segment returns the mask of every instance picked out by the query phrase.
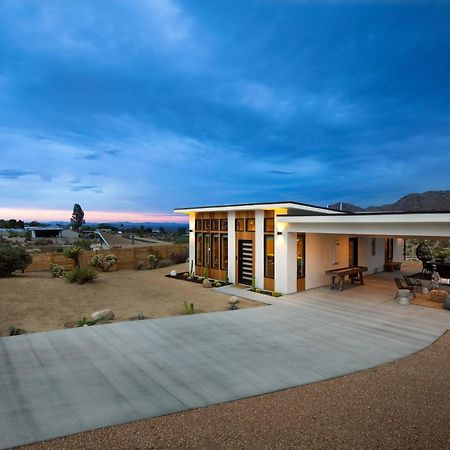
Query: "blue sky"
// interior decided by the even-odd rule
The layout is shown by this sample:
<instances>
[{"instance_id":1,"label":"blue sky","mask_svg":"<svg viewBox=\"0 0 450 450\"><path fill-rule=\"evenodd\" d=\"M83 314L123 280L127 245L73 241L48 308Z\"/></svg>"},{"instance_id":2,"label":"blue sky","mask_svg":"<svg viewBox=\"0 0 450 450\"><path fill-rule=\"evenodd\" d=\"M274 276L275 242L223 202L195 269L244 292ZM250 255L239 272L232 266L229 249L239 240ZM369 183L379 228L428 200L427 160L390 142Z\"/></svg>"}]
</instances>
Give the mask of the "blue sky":
<instances>
[{"instance_id":1,"label":"blue sky","mask_svg":"<svg viewBox=\"0 0 450 450\"><path fill-rule=\"evenodd\" d=\"M337 201L349 201L362 205L388 203L407 193L449 188L450 150L450 2L432 1L346 1L244 0L221 2L193 0L79 0L75 2L46 0L0 0L0 208L70 209L76 201L86 210L165 214L180 206L276 200L295 200L324 205Z\"/></svg>"}]
</instances>

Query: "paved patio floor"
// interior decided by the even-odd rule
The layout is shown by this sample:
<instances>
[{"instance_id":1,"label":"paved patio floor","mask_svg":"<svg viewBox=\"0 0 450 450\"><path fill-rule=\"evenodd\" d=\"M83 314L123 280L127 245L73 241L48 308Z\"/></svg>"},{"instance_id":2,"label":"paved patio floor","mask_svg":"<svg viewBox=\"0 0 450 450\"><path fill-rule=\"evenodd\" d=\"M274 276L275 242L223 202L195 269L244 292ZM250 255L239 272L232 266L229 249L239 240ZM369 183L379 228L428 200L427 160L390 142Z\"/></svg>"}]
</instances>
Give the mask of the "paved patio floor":
<instances>
[{"instance_id":1,"label":"paved patio floor","mask_svg":"<svg viewBox=\"0 0 450 450\"><path fill-rule=\"evenodd\" d=\"M388 277L368 277L366 286L352 288L342 292L321 288L280 298L272 305L260 308L96 326L13 337L0 338L0 449L97 428L247 397L331 378L378 365L407 355L429 345L450 327L450 312L411 305L406 307L399 306L392 298L395 291Z\"/></svg>"}]
</instances>

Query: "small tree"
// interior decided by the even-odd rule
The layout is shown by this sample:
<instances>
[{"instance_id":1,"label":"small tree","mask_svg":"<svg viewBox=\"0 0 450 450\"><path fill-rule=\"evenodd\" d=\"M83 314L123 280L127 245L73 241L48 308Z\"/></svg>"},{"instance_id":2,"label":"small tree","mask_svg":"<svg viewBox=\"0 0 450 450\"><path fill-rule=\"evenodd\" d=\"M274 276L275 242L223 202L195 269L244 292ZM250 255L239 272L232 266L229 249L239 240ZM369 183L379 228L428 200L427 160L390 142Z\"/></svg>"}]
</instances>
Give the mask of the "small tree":
<instances>
[{"instance_id":1,"label":"small tree","mask_svg":"<svg viewBox=\"0 0 450 450\"><path fill-rule=\"evenodd\" d=\"M11 275L14 271L19 270L24 270L32 261L32 257L28 254L24 248L20 247L13 247L9 245L0 245L0 276L7 276Z\"/></svg>"},{"instance_id":2,"label":"small tree","mask_svg":"<svg viewBox=\"0 0 450 450\"><path fill-rule=\"evenodd\" d=\"M73 246L64 250L64 255L65 257L73 260L75 264L75 267L79 269L80 267L80 263L79 259L84 251L81 247L77 246Z\"/></svg>"},{"instance_id":3,"label":"small tree","mask_svg":"<svg viewBox=\"0 0 450 450\"><path fill-rule=\"evenodd\" d=\"M73 230L78 232L81 227L85 222L84 217L84 212L79 204L74 204L72 216L70 220Z\"/></svg>"}]
</instances>

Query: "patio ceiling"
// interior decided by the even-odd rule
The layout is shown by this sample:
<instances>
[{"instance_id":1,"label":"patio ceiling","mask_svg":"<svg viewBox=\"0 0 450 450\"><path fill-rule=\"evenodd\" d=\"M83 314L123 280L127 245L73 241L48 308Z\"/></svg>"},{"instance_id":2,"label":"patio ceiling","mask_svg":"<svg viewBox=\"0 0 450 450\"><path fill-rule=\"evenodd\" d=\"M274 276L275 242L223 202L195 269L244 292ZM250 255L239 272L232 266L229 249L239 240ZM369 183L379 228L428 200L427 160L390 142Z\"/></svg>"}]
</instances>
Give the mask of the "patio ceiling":
<instances>
[{"instance_id":1,"label":"patio ceiling","mask_svg":"<svg viewBox=\"0 0 450 450\"><path fill-rule=\"evenodd\" d=\"M278 230L290 232L304 232L330 234L381 236L404 238L450 239L450 212L442 213L394 213L360 214L315 216L298 216L290 215L278 216L276 220Z\"/></svg>"}]
</instances>

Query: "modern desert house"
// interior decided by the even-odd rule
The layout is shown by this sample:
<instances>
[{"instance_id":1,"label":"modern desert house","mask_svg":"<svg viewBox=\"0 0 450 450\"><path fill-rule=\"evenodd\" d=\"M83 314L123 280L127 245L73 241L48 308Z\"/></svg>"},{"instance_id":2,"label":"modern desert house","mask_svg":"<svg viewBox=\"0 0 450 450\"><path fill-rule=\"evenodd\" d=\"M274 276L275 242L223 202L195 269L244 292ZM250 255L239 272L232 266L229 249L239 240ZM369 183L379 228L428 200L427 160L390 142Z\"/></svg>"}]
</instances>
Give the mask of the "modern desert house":
<instances>
[{"instance_id":1,"label":"modern desert house","mask_svg":"<svg viewBox=\"0 0 450 450\"><path fill-rule=\"evenodd\" d=\"M189 214L189 258L196 274L202 276L208 268L209 277L220 280L229 279L231 283L249 285L254 282L257 287L278 291L285 294L321 286L330 283L330 276L325 272L340 267L366 266L368 274L383 271L387 262L402 261L404 257L404 238L450 239L450 212L410 213L379 212L375 213L352 213L290 201L271 203L260 203L180 208L175 209L175 213Z\"/></svg>"}]
</instances>

